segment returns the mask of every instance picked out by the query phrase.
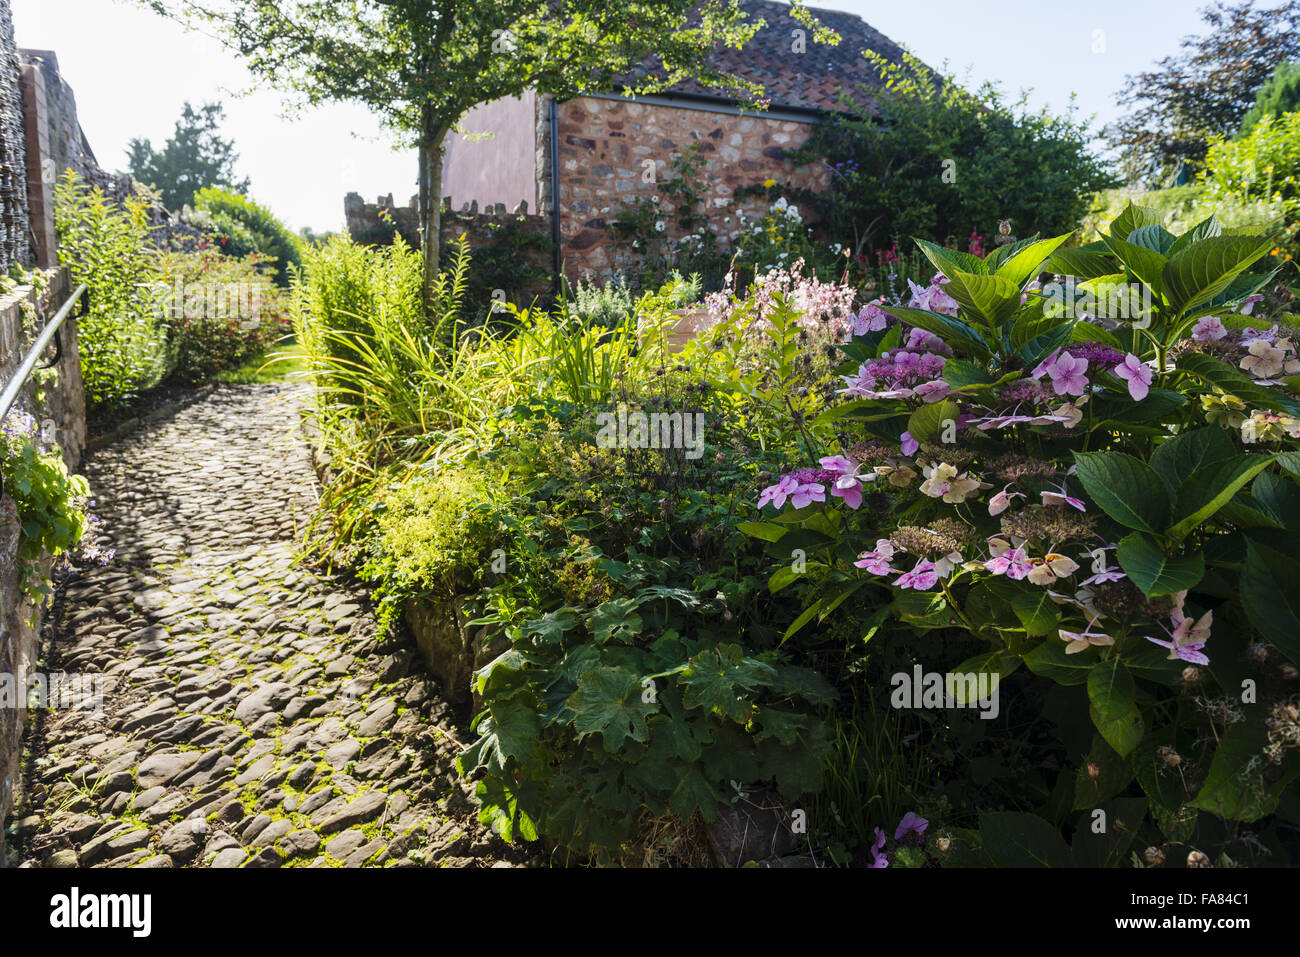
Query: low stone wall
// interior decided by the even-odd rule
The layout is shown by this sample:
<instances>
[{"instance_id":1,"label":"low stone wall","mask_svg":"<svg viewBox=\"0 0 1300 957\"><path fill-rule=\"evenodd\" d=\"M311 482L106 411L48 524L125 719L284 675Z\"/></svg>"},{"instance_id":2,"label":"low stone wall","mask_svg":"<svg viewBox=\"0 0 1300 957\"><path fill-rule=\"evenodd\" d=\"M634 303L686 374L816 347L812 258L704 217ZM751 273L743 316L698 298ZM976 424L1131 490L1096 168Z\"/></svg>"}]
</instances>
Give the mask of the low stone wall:
<instances>
[{"instance_id":1,"label":"low stone wall","mask_svg":"<svg viewBox=\"0 0 1300 957\"><path fill-rule=\"evenodd\" d=\"M15 564L19 535L15 502L6 494L0 495L0 821L9 813L19 784L21 740L27 713L10 695L26 696L26 676L34 676L38 659L38 638L45 608L27 599L19 589L19 571ZM34 380L26 385L19 403L57 443L70 469L79 464L86 440L86 422L75 318L68 317L61 329L63 348L56 381L46 381L39 390ZM30 286L0 299L0 385L8 383L37 334L69 296L71 283L66 268L48 271L48 289L43 296ZM0 867L5 865L6 853L4 834L0 831ZM53 561L47 557L42 566L47 574Z\"/></svg>"},{"instance_id":2,"label":"low stone wall","mask_svg":"<svg viewBox=\"0 0 1300 957\"><path fill-rule=\"evenodd\" d=\"M476 713L481 705L481 700L471 687L472 673L484 667L508 648L508 642L503 636L487 637L487 627L469 628L460 601L440 602L417 600L407 604L403 617L411 631L421 656L431 674L440 681L443 696L457 704L471 702Z\"/></svg>"}]
</instances>

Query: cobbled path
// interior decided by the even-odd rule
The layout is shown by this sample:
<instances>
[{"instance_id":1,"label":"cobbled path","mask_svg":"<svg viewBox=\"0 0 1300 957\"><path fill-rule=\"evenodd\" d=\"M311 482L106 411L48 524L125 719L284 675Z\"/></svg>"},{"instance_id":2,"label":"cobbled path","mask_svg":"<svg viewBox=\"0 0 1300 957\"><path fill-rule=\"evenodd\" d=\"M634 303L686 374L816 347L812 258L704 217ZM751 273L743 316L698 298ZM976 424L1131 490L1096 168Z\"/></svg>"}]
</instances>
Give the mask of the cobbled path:
<instances>
[{"instance_id":1,"label":"cobbled path","mask_svg":"<svg viewBox=\"0 0 1300 957\"><path fill-rule=\"evenodd\" d=\"M470 789L453 771L457 746L451 713L405 644L381 637L361 591L294 564L294 534L310 512L316 489L308 448L298 428L300 393L286 384L223 387L158 424L94 454L85 466L99 520L92 537L117 555L109 564L81 569L63 587L46 630L45 672L103 677L109 688L100 715L72 708L32 713L25 804L14 818L22 865L59 867L504 866L521 857L475 821Z\"/></svg>"}]
</instances>

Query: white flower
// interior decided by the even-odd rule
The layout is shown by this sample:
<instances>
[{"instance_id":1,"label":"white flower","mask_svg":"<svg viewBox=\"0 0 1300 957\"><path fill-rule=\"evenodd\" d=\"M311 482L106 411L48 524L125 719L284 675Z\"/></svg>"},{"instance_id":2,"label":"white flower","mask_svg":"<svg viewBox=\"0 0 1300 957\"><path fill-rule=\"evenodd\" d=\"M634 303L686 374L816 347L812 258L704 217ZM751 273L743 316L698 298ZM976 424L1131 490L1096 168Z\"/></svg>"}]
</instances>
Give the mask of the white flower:
<instances>
[{"instance_id":1,"label":"white flower","mask_svg":"<svg viewBox=\"0 0 1300 957\"><path fill-rule=\"evenodd\" d=\"M666 227L664 221L657 221L655 224L656 231L661 232L665 231Z\"/></svg>"}]
</instances>

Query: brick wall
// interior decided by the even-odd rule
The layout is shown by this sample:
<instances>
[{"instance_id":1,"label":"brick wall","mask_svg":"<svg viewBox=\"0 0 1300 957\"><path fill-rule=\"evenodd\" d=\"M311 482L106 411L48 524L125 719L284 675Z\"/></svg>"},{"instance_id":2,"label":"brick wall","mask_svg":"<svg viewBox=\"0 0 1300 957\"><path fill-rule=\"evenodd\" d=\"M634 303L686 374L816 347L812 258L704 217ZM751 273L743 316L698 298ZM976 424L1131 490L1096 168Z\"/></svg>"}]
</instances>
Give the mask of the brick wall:
<instances>
[{"instance_id":1,"label":"brick wall","mask_svg":"<svg viewBox=\"0 0 1300 957\"><path fill-rule=\"evenodd\" d=\"M600 278L635 263L635 252L616 241L607 228L621 204L657 193L655 183L644 181L645 162L653 161L657 178L669 176L671 159L689 144L698 144L705 166L701 173L713 227L725 243L737 233L737 209L753 216L766 207L761 199L736 200L735 192L743 186L760 184L770 178L787 185L819 191L829 187L829 173L823 162L797 167L785 154L806 141L812 130L810 123L758 114L740 115L652 103L585 97L558 104L559 217L565 270L571 280L588 274Z\"/></svg>"}]
</instances>

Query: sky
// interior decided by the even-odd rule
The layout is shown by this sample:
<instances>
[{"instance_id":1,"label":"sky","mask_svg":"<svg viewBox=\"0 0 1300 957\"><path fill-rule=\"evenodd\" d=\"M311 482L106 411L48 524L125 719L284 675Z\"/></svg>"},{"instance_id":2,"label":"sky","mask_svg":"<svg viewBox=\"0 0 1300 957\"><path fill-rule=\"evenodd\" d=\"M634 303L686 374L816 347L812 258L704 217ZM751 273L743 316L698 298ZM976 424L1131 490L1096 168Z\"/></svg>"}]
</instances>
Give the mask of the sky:
<instances>
[{"instance_id":1,"label":"sky","mask_svg":"<svg viewBox=\"0 0 1300 957\"><path fill-rule=\"evenodd\" d=\"M125 169L127 143L134 137L149 138L157 148L169 137L184 104L220 100L227 110L222 135L233 139L240 154L237 171L251 180L251 194L296 229L308 226L320 232L343 228L343 195L354 190L370 200L390 193L403 205L416 190L415 152L393 150L393 138L365 108L350 104L328 105L286 120L281 93L263 87L248 96L235 96L255 84L235 56L210 39L188 33L131 0L12 0L15 30L19 47L55 50L62 72L76 94L80 122L101 166L114 170ZM934 67L946 64L971 87L992 79L1009 92L1031 89L1031 105L1063 110L1074 92L1081 112L1103 123L1123 113L1113 102L1126 77L1177 51L1180 38L1203 27L1198 11L1207 0L1091 0L1086 4L1067 4L1054 0L1003 0L995 5L964 0L832 0L808 5L854 13Z\"/></svg>"}]
</instances>

